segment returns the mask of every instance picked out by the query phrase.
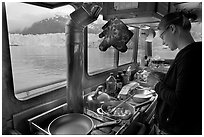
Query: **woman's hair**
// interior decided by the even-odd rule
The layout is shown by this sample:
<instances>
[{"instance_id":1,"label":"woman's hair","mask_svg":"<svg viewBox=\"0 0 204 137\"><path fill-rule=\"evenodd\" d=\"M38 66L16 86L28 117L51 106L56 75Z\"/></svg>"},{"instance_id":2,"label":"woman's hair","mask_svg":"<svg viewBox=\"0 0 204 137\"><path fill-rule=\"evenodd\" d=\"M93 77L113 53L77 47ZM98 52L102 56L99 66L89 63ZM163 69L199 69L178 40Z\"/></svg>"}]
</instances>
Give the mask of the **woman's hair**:
<instances>
[{"instance_id":1,"label":"woman's hair","mask_svg":"<svg viewBox=\"0 0 204 137\"><path fill-rule=\"evenodd\" d=\"M170 13L164 16L161 21L158 27L158 29L164 28L172 24L179 26L185 30L190 31L191 27L191 22L189 20L189 16L183 12L179 11L181 12L176 12Z\"/></svg>"}]
</instances>

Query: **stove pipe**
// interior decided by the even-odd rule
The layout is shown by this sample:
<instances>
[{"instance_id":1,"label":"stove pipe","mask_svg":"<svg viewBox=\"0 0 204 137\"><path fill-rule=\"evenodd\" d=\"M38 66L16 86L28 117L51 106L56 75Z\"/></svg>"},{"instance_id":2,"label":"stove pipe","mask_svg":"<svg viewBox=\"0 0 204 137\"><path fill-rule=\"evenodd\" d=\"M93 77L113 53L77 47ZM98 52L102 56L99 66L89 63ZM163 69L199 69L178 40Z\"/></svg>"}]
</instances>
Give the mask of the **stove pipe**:
<instances>
[{"instance_id":1,"label":"stove pipe","mask_svg":"<svg viewBox=\"0 0 204 137\"><path fill-rule=\"evenodd\" d=\"M87 5L82 5L82 6L72 13L70 14L71 18L71 20L66 24L65 31L66 38L67 56L67 84L66 93L67 107L68 113L83 113L83 90L84 62L84 28L89 24L96 20L102 8L97 5L85 4Z\"/></svg>"}]
</instances>

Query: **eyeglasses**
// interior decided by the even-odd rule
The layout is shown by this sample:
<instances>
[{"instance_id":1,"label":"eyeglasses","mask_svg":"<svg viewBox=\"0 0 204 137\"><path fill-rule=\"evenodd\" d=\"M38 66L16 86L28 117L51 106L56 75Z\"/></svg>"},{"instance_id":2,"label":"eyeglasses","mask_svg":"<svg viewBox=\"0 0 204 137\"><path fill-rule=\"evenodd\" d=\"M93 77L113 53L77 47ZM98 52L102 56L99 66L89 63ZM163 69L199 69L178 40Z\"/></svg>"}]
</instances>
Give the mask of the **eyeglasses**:
<instances>
[{"instance_id":1,"label":"eyeglasses","mask_svg":"<svg viewBox=\"0 0 204 137\"><path fill-rule=\"evenodd\" d=\"M160 34L160 38L163 39L163 36L164 34L168 29L170 25L166 27L164 31Z\"/></svg>"}]
</instances>

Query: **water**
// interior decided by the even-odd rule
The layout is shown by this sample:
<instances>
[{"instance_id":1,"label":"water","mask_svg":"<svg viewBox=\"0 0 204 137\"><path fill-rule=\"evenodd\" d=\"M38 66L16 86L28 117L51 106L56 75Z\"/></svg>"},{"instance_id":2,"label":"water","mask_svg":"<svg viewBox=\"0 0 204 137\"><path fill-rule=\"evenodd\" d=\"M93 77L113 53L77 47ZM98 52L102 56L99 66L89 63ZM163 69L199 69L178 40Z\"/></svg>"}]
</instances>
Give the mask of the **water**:
<instances>
[{"instance_id":1,"label":"water","mask_svg":"<svg viewBox=\"0 0 204 137\"><path fill-rule=\"evenodd\" d=\"M22 46L10 46L11 53L12 67L13 72L14 84L15 91L16 93L20 92L25 89L48 83L59 80L66 79L66 73L67 65L66 67L67 62L66 57L66 47L48 46L30 46L24 45ZM98 48L89 48L89 58L88 60L89 64L88 68L89 72L104 68L107 68L113 65L113 49L110 49L108 52L104 53L99 51Z\"/></svg>"},{"instance_id":2,"label":"water","mask_svg":"<svg viewBox=\"0 0 204 137\"><path fill-rule=\"evenodd\" d=\"M10 46L11 51L12 67L14 79L14 85L15 91L16 93L28 88L35 87L44 84L59 80L66 79L66 68L67 70L66 61L66 47L60 46L30 46L24 45L22 46ZM112 67L114 62L113 63L114 53L113 55L114 50L110 48L107 52L102 52L97 48L89 48L88 53L88 72L96 71L97 70L107 68L107 69ZM132 51L133 50L129 50L126 54L122 54L122 58L120 58L120 62L125 63L131 61ZM164 54L166 55L164 51L163 51L159 54ZM141 56L141 53L139 53L139 56Z\"/></svg>"},{"instance_id":3,"label":"water","mask_svg":"<svg viewBox=\"0 0 204 137\"><path fill-rule=\"evenodd\" d=\"M43 83L49 83L58 80L67 78L66 77L66 48L64 47L37 47L37 48L33 46L11 46L12 67L14 79L14 85L15 91L18 91L26 88L35 86L40 85Z\"/></svg>"}]
</instances>

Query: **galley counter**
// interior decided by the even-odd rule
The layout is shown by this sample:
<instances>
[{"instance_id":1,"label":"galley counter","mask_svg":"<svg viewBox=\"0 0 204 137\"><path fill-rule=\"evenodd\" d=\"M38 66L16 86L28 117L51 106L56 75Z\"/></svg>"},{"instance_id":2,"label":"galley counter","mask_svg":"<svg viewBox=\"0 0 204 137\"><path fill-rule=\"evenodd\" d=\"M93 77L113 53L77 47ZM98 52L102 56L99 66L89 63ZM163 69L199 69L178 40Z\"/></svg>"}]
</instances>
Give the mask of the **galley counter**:
<instances>
[{"instance_id":1,"label":"galley counter","mask_svg":"<svg viewBox=\"0 0 204 137\"><path fill-rule=\"evenodd\" d=\"M94 135L118 135L125 134L129 135L142 134L149 134L149 132L153 124L154 111L156 106L157 94L154 94L150 99L140 104L144 104L140 107L136 107L140 105L136 103L131 105L135 108L134 114L133 114L127 119L121 119L120 122L114 125L111 125L93 129L92 131L87 134ZM67 103L61 105L43 113L29 119L28 120L30 127L30 131L32 134L45 135L50 134L48 131L48 126L53 120L62 115L67 114ZM102 114L100 114L96 111L88 108L84 108L84 115L86 115L90 117L95 125L102 123L113 121L115 121L115 119L106 115ZM131 98L129 101L131 104Z\"/></svg>"}]
</instances>

